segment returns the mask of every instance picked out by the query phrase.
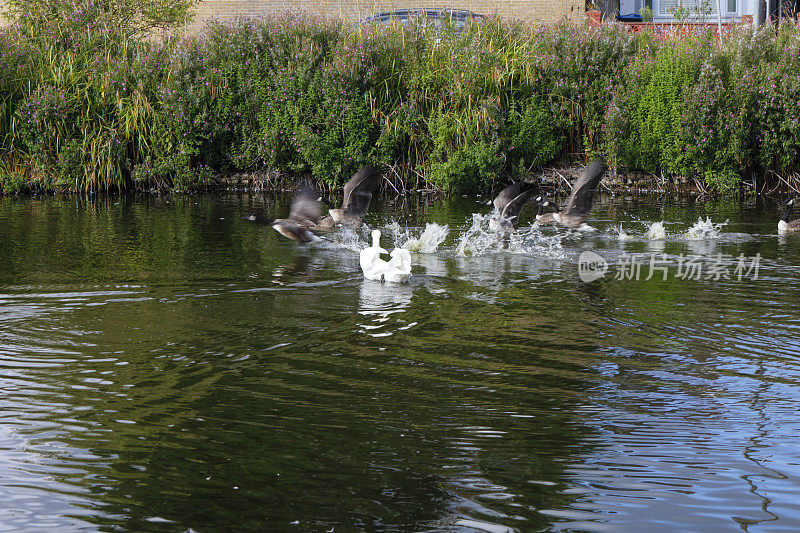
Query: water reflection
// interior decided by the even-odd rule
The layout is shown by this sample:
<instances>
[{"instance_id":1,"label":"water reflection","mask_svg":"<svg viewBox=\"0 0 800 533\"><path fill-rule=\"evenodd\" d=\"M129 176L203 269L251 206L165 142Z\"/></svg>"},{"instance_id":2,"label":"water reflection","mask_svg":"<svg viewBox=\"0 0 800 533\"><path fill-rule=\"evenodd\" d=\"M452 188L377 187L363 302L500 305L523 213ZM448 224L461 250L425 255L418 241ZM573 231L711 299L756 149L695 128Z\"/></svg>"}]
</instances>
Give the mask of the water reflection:
<instances>
[{"instance_id":1,"label":"water reflection","mask_svg":"<svg viewBox=\"0 0 800 533\"><path fill-rule=\"evenodd\" d=\"M456 251L478 207L473 198L441 202L409 197L410 212L398 213L396 204L376 202L370 225L409 220L415 233L432 220L451 229L433 254L414 254L412 283L402 285L364 281L358 263L359 236L342 233L336 242L299 247L239 218L256 207L269 213L286 212L289 196L129 198L119 201L0 199L0 502L0 526L9 530L173 530L428 531L637 530L648 528L695 531L791 529L800 521L797 493L800 390L800 320L797 316L800 252L793 236L775 236L776 206L600 198L596 236L526 228L492 253L461 258ZM707 263L720 254L763 257L759 279L684 280L676 279L578 281L576 259L582 250L595 250L612 262L623 254L699 255ZM715 239L689 242L678 236L701 217L730 222ZM666 219L667 239L646 239L646 227ZM634 237L622 241L605 231L620 225Z\"/></svg>"},{"instance_id":2,"label":"water reflection","mask_svg":"<svg viewBox=\"0 0 800 533\"><path fill-rule=\"evenodd\" d=\"M384 283L365 279L361 282L359 296L359 314L370 322L368 323L359 323L360 331L374 337L383 337L392 335L395 331L408 329L414 326L416 322L408 322L392 315L402 313L410 306L413 294L413 285L406 283Z\"/></svg>"},{"instance_id":3,"label":"water reflection","mask_svg":"<svg viewBox=\"0 0 800 533\"><path fill-rule=\"evenodd\" d=\"M418 265L425 270L425 273L430 277L436 277L447 278L449 274L448 262L443 256L435 254L414 254L412 257L412 265L416 267Z\"/></svg>"}]
</instances>

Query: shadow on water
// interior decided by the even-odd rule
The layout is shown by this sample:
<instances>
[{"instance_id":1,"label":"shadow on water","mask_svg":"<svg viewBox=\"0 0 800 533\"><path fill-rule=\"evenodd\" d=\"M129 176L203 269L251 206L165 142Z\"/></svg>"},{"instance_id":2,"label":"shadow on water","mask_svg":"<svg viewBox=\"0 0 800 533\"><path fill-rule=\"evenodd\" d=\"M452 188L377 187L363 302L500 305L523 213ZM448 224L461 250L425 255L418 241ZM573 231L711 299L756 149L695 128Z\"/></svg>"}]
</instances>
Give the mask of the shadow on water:
<instances>
[{"instance_id":1,"label":"shadow on water","mask_svg":"<svg viewBox=\"0 0 800 533\"><path fill-rule=\"evenodd\" d=\"M415 255L412 283L398 286L362 280L356 251L325 245L296 246L265 227L241 221L241 215L260 209L277 216L289 209L287 196L149 197L93 201L0 198L0 502L0 523L11 529L194 530L427 531L633 530L645 526L665 530L713 531L798 524L796 449L798 396L797 241L773 235L776 206L645 201L625 198L601 202L595 213L603 230L622 223L634 238L623 242L603 235L563 238L564 257L512 253L458 257L455 243L479 205L476 198L434 202L414 197L377 207L369 223L383 228L394 220L418 228L428 220L450 225L452 233L436 253ZM764 256L760 280L618 280L610 276L589 284L578 281L575 257L586 248L615 258L634 253ZM728 222L724 232L750 236L715 238L697 246L678 237L701 216ZM647 223L666 219L669 238L656 248L642 237Z\"/></svg>"}]
</instances>

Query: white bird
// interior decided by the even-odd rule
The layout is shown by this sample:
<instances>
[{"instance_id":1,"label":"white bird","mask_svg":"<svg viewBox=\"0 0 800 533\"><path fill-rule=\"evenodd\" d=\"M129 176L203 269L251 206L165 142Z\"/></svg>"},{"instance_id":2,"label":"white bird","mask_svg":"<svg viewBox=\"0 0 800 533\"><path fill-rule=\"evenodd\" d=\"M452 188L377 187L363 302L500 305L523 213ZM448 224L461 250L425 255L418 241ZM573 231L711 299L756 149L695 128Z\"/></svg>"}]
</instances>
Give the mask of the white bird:
<instances>
[{"instance_id":1,"label":"white bird","mask_svg":"<svg viewBox=\"0 0 800 533\"><path fill-rule=\"evenodd\" d=\"M364 274L367 279L380 280L383 273L382 271L388 263L380 259L380 253L388 254L388 251L380 247L380 230L373 230L372 235L373 242L371 246L361 251L360 256L360 265Z\"/></svg>"},{"instance_id":2,"label":"white bird","mask_svg":"<svg viewBox=\"0 0 800 533\"><path fill-rule=\"evenodd\" d=\"M377 229L372 232L372 246L361 251L360 258L360 265L365 278L372 280L394 282L399 283L406 282L411 274L411 257L409 251L401 248L396 248L390 253L391 258L388 262L380 258L381 253L388 253L385 249L381 248L380 243L381 232Z\"/></svg>"},{"instance_id":3,"label":"white bird","mask_svg":"<svg viewBox=\"0 0 800 533\"><path fill-rule=\"evenodd\" d=\"M391 258L388 263L391 268L384 275L385 280L391 282L402 283L407 281L411 274L411 255L408 250L401 248L394 248L390 254Z\"/></svg>"}]
</instances>

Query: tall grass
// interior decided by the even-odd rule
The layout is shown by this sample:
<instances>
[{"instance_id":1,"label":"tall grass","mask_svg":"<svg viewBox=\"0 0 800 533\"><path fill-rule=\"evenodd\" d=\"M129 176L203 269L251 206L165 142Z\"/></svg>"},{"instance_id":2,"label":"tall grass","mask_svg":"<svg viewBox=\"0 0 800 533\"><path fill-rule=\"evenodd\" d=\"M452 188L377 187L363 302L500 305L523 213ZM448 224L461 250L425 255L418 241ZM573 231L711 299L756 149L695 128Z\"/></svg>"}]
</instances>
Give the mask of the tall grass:
<instances>
[{"instance_id":1,"label":"tall grass","mask_svg":"<svg viewBox=\"0 0 800 533\"><path fill-rule=\"evenodd\" d=\"M5 154L0 159L3 185L6 190L25 182L30 186L84 190L122 188L127 187L130 167L145 158L153 141L154 107L158 87L165 76L164 62L169 56L170 43L162 45L116 33L117 26L98 16L90 3L75 2L70 11L48 23L16 25L4 29L2 35L5 44L0 62L0 72L3 112L0 133Z\"/></svg>"},{"instance_id":2,"label":"tall grass","mask_svg":"<svg viewBox=\"0 0 800 533\"><path fill-rule=\"evenodd\" d=\"M339 186L360 164L377 160L390 165L404 184L461 192L484 189L506 175L526 176L567 153L604 154L617 166L669 175L692 175L723 191L737 185L745 171L793 172L798 165L800 74L800 32L793 26L734 34L722 44L706 35L677 45L645 35L632 36L620 26L587 27L579 24L531 25L493 20L469 24L461 31L448 24L438 28L422 20L408 26L355 26L337 21L288 14L260 20L210 24L202 34L181 39L155 39L116 32L105 19L87 11L49 23L0 29L0 182L6 191L29 187L77 190L167 187L180 189L206 182L214 172L264 170L295 176L311 175L328 186Z\"/></svg>"}]
</instances>

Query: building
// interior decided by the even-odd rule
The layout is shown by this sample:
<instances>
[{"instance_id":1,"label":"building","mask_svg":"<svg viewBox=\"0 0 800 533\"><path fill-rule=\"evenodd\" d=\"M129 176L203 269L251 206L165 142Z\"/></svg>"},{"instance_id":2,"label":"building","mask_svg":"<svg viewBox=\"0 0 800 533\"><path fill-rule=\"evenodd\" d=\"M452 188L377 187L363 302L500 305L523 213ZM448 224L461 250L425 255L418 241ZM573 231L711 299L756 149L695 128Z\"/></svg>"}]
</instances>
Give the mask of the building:
<instances>
[{"instance_id":1,"label":"building","mask_svg":"<svg viewBox=\"0 0 800 533\"><path fill-rule=\"evenodd\" d=\"M780 17L795 18L800 7L800 0L598 0L597 5L606 15L627 14L637 14L646 7L653 11L654 22L659 23L678 22L675 16L676 8L683 8L685 20L690 21L696 21L705 19L706 22L716 22L718 8L723 22L737 22L743 19L752 20L761 25L768 17L775 20Z\"/></svg>"},{"instance_id":2,"label":"building","mask_svg":"<svg viewBox=\"0 0 800 533\"><path fill-rule=\"evenodd\" d=\"M203 22L211 18L228 19L239 17L254 17L291 11L301 11L352 20L358 20L381 12L407 8L443 8L466 9L483 15L499 14L502 18L519 19L535 22L554 22L564 18L582 20L586 10L586 0L507 0L498 2L487 0L464 0L456 3L427 0L236 0L202 0L197 6L194 28L202 26Z\"/></svg>"}]
</instances>

